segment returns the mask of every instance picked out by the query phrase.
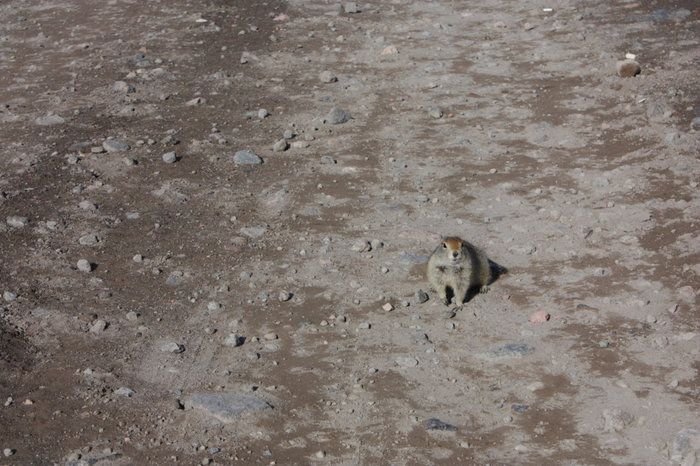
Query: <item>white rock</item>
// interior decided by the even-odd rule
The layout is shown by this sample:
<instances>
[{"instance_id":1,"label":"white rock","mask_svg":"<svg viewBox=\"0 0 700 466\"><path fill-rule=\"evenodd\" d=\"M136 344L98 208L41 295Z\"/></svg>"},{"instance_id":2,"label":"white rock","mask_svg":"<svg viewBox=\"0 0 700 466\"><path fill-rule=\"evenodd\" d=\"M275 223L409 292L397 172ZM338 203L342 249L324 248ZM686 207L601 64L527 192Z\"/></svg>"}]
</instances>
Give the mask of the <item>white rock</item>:
<instances>
[{"instance_id":1,"label":"white rock","mask_svg":"<svg viewBox=\"0 0 700 466\"><path fill-rule=\"evenodd\" d=\"M89 261L84 259L80 259L77 263L77 269L83 272L88 272L92 271L92 265Z\"/></svg>"}]
</instances>

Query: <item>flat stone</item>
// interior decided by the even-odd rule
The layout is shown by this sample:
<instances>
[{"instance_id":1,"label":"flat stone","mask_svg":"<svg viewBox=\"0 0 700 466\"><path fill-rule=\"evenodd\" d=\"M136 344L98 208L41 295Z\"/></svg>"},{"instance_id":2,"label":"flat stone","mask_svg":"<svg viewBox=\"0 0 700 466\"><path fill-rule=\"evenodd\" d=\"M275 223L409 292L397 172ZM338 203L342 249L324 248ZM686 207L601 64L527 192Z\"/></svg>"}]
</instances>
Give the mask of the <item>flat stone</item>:
<instances>
[{"instance_id":1,"label":"flat stone","mask_svg":"<svg viewBox=\"0 0 700 466\"><path fill-rule=\"evenodd\" d=\"M253 239L257 238L261 236L266 233L267 229L265 228L248 227L244 227L240 229L241 233Z\"/></svg>"},{"instance_id":2,"label":"flat stone","mask_svg":"<svg viewBox=\"0 0 700 466\"><path fill-rule=\"evenodd\" d=\"M395 359L396 364L403 367L413 367L418 366L419 362L416 358L410 357L400 356Z\"/></svg>"},{"instance_id":3,"label":"flat stone","mask_svg":"<svg viewBox=\"0 0 700 466\"><path fill-rule=\"evenodd\" d=\"M619 408L612 408L610 409L605 409L602 414L605 422L604 430L608 432L620 431L632 423L634 419L633 415Z\"/></svg>"},{"instance_id":4,"label":"flat stone","mask_svg":"<svg viewBox=\"0 0 700 466\"><path fill-rule=\"evenodd\" d=\"M193 395L186 401L185 406L187 408L199 409L204 411L208 414L224 423L231 423L243 413L249 411L257 411L274 408L270 404L254 396L248 395L213 393L199 393Z\"/></svg>"},{"instance_id":5,"label":"flat stone","mask_svg":"<svg viewBox=\"0 0 700 466\"><path fill-rule=\"evenodd\" d=\"M103 148L109 152L119 152L129 150L130 146L125 142L121 140L107 140L102 143Z\"/></svg>"},{"instance_id":6,"label":"flat stone","mask_svg":"<svg viewBox=\"0 0 700 466\"><path fill-rule=\"evenodd\" d=\"M456 431L457 427L453 425L444 422L436 418L430 418L426 423L426 430L431 430L452 431Z\"/></svg>"},{"instance_id":7,"label":"flat stone","mask_svg":"<svg viewBox=\"0 0 700 466\"><path fill-rule=\"evenodd\" d=\"M96 245L99 241L98 237L94 234L86 234L88 235L81 236L79 239L79 244L84 245L91 246Z\"/></svg>"},{"instance_id":8,"label":"flat stone","mask_svg":"<svg viewBox=\"0 0 700 466\"><path fill-rule=\"evenodd\" d=\"M118 395L127 397L131 397L135 394L134 390L130 389L126 387L121 387L114 391L114 395Z\"/></svg>"},{"instance_id":9,"label":"flat stone","mask_svg":"<svg viewBox=\"0 0 700 466\"><path fill-rule=\"evenodd\" d=\"M177 342L168 342L161 345L160 350L162 352L172 353L176 354L181 353L185 351L185 349L184 345L176 343Z\"/></svg>"},{"instance_id":10,"label":"flat stone","mask_svg":"<svg viewBox=\"0 0 700 466\"><path fill-rule=\"evenodd\" d=\"M246 150L242 150L236 152L234 156L234 163L239 164L255 164L255 165L263 163L263 159L253 152Z\"/></svg>"},{"instance_id":11,"label":"flat stone","mask_svg":"<svg viewBox=\"0 0 700 466\"><path fill-rule=\"evenodd\" d=\"M41 126L47 126L59 124L63 124L66 120L58 115L47 115L45 116L36 118L35 122Z\"/></svg>"}]
</instances>

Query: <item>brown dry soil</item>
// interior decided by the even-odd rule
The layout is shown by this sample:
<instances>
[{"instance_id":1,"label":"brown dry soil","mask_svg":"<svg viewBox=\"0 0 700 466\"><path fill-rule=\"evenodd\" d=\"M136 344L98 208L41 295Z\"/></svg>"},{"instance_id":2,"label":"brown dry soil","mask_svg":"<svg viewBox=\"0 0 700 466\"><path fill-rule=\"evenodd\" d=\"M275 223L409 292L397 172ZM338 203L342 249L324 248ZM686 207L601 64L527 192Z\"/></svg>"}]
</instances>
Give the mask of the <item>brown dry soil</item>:
<instances>
[{"instance_id":1,"label":"brown dry soil","mask_svg":"<svg viewBox=\"0 0 700 466\"><path fill-rule=\"evenodd\" d=\"M358 2L358 12L346 12L341 2L323 0L253 1L10 0L0 3L0 293L0 464L677 464L698 464L700 339L696 299L699 288L700 17L695 2L629 1L388 1ZM428 253L449 233L469 239L510 271L450 316L423 276ZM196 405L191 397L214 393L262 399L272 407L225 417ZM631 79L618 76L615 63L634 53L642 72ZM261 165L236 164L234 153L251 149L265 160ZM326 115L337 106L354 118L332 125ZM292 137L287 151L272 150L287 129ZM538 309L552 316L546 323L529 322ZM455 428L427 429L432 417ZM129 148L102 150L110 138ZM415 299L418 288L431 294L424 304ZM161 156L173 150L179 160L167 164ZM167 352L166 343L182 344L183 352ZM90 272L76 266L81 258L92 263ZM231 333L243 338L240 346L229 345ZM325 83L323 70L338 78Z\"/></svg>"}]
</instances>

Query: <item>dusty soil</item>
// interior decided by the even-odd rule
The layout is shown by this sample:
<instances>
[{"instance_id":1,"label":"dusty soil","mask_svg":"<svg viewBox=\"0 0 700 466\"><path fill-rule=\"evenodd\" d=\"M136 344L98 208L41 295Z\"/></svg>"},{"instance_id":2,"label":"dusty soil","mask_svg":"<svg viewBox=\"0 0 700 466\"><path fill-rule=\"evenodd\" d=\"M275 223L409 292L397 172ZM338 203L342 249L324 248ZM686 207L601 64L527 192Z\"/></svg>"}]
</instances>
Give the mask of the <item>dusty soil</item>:
<instances>
[{"instance_id":1,"label":"dusty soil","mask_svg":"<svg viewBox=\"0 0 700 466\"><path fill-rule=\"evenodd\" d=\"M10 0L0 3L0 293L0 428L1 464L487 464L694 464L700 457L698 290L700 267L698 232L700 20L695 2L383 1L350 5L322 0L261 2L209 0L155 2ZM510 271L452 315L424 279L427 254L448 234L463 236ZM618 77L616 63L634 53L642 73L630 78ZM233 155L242 149L256 152L264 164L238 164ZM343 108L353 119L331 125L330 109ZM198 401L212 394L227 395L222 405L206 407ZM225 411L233 400L248 402L240 414ZM550 314L546 323L529 321L537 310ZM287 130L289 149L272 150ZM416 299L419 289L429 292L427 303ZM175 151L174 164L162 159Z\"/></svg>"}]
</instances>

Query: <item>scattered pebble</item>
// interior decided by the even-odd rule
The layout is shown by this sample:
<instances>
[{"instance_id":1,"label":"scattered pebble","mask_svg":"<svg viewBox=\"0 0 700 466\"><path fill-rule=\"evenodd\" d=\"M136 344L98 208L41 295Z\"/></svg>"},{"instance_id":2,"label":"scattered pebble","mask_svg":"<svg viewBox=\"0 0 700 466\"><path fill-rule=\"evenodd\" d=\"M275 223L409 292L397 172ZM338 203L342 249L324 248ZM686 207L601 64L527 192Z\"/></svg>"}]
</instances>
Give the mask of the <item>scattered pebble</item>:
<instances>
[{"instance_id":1,"label":"scattered pebble","mask_svg":"<svg viewBox=\"0 0 700 466\"><path fill-rule=\"evenodd\" d=\"M368 252L372 250L372 247L370 242L365 240L358 240L353 243L353 244L350 249L355 252L364 253L364 252Z\"/></svg>"},{"instance_id":2,"label":"scattered pebble","mask_svg":"<svg viewBox=\"0 0 700 466\"><path fill-rule=\"evenodd\" d=\"M126 315L126 319L130 321L136 321L140 315L140 314L134 311L129 311Z\"/></svg>"},{"instance_id":3,"label":"scattered pebble","mask_svg":"<svg viewBox=\"0 0 700 466\"><path fill-rule=\"evenodd\" d=\"M220 309L221 309L222 306L221 303L213 301L211 301L207 303L207 310L210 311L216 311Z\"/></svg>"},{"instance_id":4,"label":"scattered pebble","mask_svg":"<svg viewBox=\"0 0 700 466\"><path fill-rule=\"evenodd\" d=\"M390 45L388 46L387 46L381 51L380 55L384 56L389 55L395 55L399 53L399 52L396 46Z\"/></svg>"},{"instance_id":5,"label":"scattered pebble","mask_svg":"<svg viewBox=\"0 0 700 466\"><path fill-rule=\"evenodd\" d=\"M320 81L324 83L330 83L335 82L338 80L336 76L331 72L327 70L322 72L321 72L319 76Z\"/></svg>"},{"instance_id":6,"label":"scattered pebble","mask_svg":"<svg viewBox=\"0 0 700 466\"><path fill-rule=\"evenodd\" d=\"M273 146L273 151L276 152L282 152L287 150L290 146L286 139L281 139L277 141L276 141Z\"/></svg>"},{"instance_id":7,"label":"scattered pebble","mask_svg":"<svg viewBox=\"0 0 700 466\"><path fill-rule=\"evenodd\" d=\"M339 108L335 107L330 110L326 119L329 123L335 125L344 123L348 121L353 118L346 110Z\"/></svg>"},{"instance_id":8,"label":"scattered pebble","mask_svg":"<svg viewBox=\"0 0 700 466\"><path fill-rule=\"evenodd\" d=\"M395 309L393 305L391 303L387 302L382 307L383 310L389 312L394 310Z\"/></svg>"},{"instance_id":9,"label":"scattered pebble","mask_svg":"<svg viewBox=\"0 0 700 466\"><path fill-rule=\"evenodd\" d=\"M235 333L230 333L227 337L224 342L225 345L229 346L238 347L244 344L246 338Z\"/></svg>"},{"instance_id":10,"label":"scattered pebble","mask_svg":"<svg viewBox=\"0 0 700 466\"><path fill-rule=\"evenodd\" d=\"M290 300L293 296L293 294L287 291L283 291L285 290L279 292L278 299L280 302L286 302Z\"/></svg>"},{"instance_id":11,"label":"scattered pebble","mask_svg":"<svg viewBox=\"0 0 700 466\"><path fill-rule=\"evenodd\" d=\"M344 5L344 9L345 13L352 14L359 13L360 11L356 2L345 2Z\"/></svg>"},{"instance_id":12,"label":"scattered pebble","mask_svg":"<svg viewBox=\"0 0 700 466\"><path fill-rule=\"evenodd\" d=\"M120 152L129 150L130 146L124 141L120 140L115 140L111 139L103 142L102 145L104 149L108 152Z\"/></svg>"},{"instance_id":13,"label":"scattered pebble","mask_svg":"<svg viewBox=\"0 0 700 466\"><path fill-rule=\"evenodd\" d=\"M200 97L197 97L190 100L185 103L185 106L197 106L206 103L206 101L204 98Z\"/></svg>"},{"instance_id":14,"label":"scattered pebble","mask_svg":"<svg viewBox=\"0 0 700 466\"><path fill-rule=\"evenodd\" d=\"M81 259L77 261L77 269L83 272L91 272L93 268L92 264L87 260L83 259Z\"/></svg>"},{"instance_id":15,"label":"scattered pebble","mask_svg":"<svg viewBox=\"0 0 700 466\"><path fill-rule=\"evenodd\" d=\"M9 457L15 454L17 450L9 448L4 448L3 451L3 453L5 457Z\"/></svg>"},{"instance_id":16,"label":"scattered pebble","mask_svg":"<svg viewBox=\"0 0 700 466\"><path fill-rule=\"evenodd\" d=\"M98 208L97 204L88 200L84 200L79 203L79 207L84 210L96 211Z\"/></svg>"},{"instance_id":17,"label":"scattered pebble","mask_svg":"<svg viewBox=\"0 0 700 466\"><path fill-rule=\"evenodd\" d=\"M271 333L266 333L263 337L264 339L269 341L276 340L278 339L278 335L275 333L269 332Z\"/></svg>"},{"instance_id":18,"label":"scattered pebble","mask_svg":"<svg viewBox=\"0 0 700 466\"><path fill-rule=\"evenodd\" d=\"M184 345L176 343L177 342L168 342L161 345L160 350L161 352L172 353L176 354L181 353L185 351L185 349Z\"/></svg>"},{"instance_id":19,"label":"scattered pebble","mask_svg":"<svg viewBox=\"0 0 700 466\"><path fill-rule=\"evenodd\" d=\"M135 394L134 390L130 389L126 387L121 387L114 391L114 395L118 395L126 397L131 397Z\"/></svg>"},{"instance_id":20,"label":"scattered pebble","mask_svg":"<svg viewBox=\"0 0 700 466\"><path fill-rule=\"evenodd\" d=\"M91 326L89 330L92 333L100 333L104 331L109 325L104 319L97 319Z\"/></svg>"},{"instance_id":21,"label":"scattered pebble","mask_svg":"<svg viewBox=\"0 0 700 466\"><path fill-rule=\"evenodd\" d=\"M259 109L257 113L258 118L263 119L270 115L270 114L266 109L262 108L263 109Z\"/></svg>"},{"instance_id":22,"label":"scattered pebble","mask_svg":"<svg viewBox=\"0 0 700 466\"><path fill-rule=\"evenodd\" d=\"M175 152L171 151L164 154L163 154L162 159L165 163L172 164L170 163L175 163L179 158Z\"/></svg>"},{"instance_id":23,"label":"scattered pebble","mask_svg":"<svg viewBox=\"0 0 700 466\"><path fill-rule=\"evenodd\" d=\"M427 421L426 426L426 430L454 431L456 431L457 427L453 425L444 422L436 418L432 418Z\"/></svg>"},{"instance_id":24,"label":"scattered pebble","mask_svg":"<svg viewBox=\"0 0 700 466\"><path fill-rule=\"evenodd\" d=\"M404 356L400 356L395 359L396 364L402 367L413 367L418 366L419 362L416 358Z\"/></svg>"},{"instance_id":25,"label":"scattered pebble","mask_svg":"<svg viewBox=\"0 0 700 466\"><path fill-rule=\"evenodd\" d=\"M8 302L14 301L18 296L16 293L8 291L4 291L3 294L3 299Z\"/></svg>"},{"instance_id":26,"label":"scattered pebble","mask_svg":"<svg viewBox=\"0 0 700 466\"><path fill-rule=\"evenodd\" d=\"M84 245L91 246L96 245L99 241L98 237L94 234L88 234L79 238L79 244Z\"/></svg>"},{"instance_id":27,"label":"scattered pebble","mask_svg":"<svg viewBox=\"0 0 700 466\"><path fill-rule=\"evenodd\" d=\"M28 218L20 216L8 216L6 221L9 226L16 228L21 228L27 225L28 223Z\"/></svg>"},{"instance_id":28,"label":"scattered pebble","mask_svg":"<svg viewBox=\"0 0 700 466\"><path fill-rule=\"evenodd\" d=\"M47 126L59 124L63 124L66 120L64 118L58 115L47 115L45 116L36 118L35 121L38 125L43 126Z\"/></svg>"},{"instance_id":29,"label":"scattered pebble","mask_svg":"<svg viewBox=\"0 0 700 466\"><path fill-rule=\"evenodd\" d=\"M550 314L543 310L541 310L534 312L530 317L530 322L535 323L542 323L547 322L550 318Z\"/></svg>"},{"instance_id":30,"label":"scattered pebble","mask_svg":"<svg viewBox=\"0 0 700 466\"><path fill-rule=\"evenodd\" d=\"M430 117L435 119L439 119L443 117L443 111L439 108L430 108L429 111L429 115Z\"/></svg>"},{"instance_id":31,"label":"scattered pebble","mask_svg":"<svg viewBox=\"0 0 700 466\"><path fill-rule=\"evenodd\" d=\"M414 294L414 298L417 303L424 303L428 301L429 300L429 296L426 292L421 289L417 289Z\"/></svg>"}]
</instances>

